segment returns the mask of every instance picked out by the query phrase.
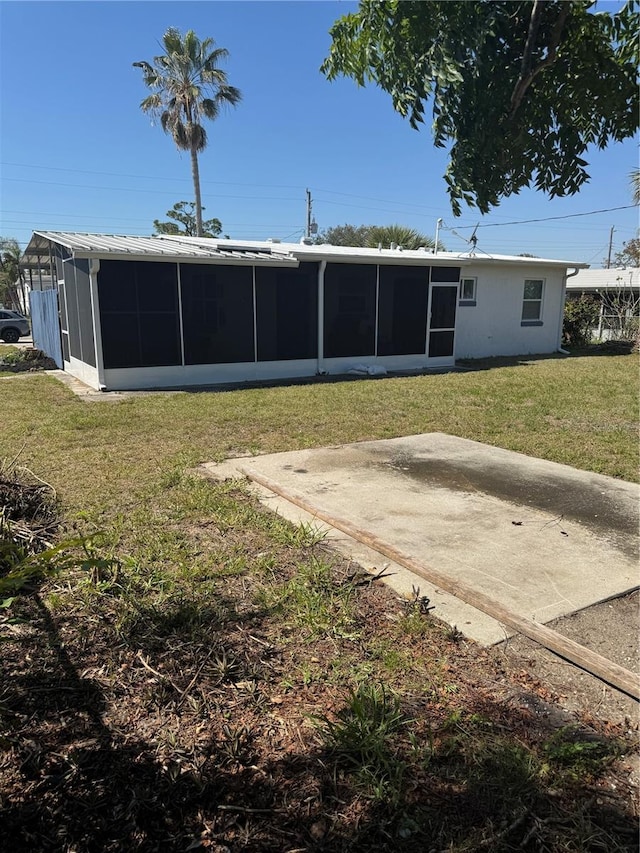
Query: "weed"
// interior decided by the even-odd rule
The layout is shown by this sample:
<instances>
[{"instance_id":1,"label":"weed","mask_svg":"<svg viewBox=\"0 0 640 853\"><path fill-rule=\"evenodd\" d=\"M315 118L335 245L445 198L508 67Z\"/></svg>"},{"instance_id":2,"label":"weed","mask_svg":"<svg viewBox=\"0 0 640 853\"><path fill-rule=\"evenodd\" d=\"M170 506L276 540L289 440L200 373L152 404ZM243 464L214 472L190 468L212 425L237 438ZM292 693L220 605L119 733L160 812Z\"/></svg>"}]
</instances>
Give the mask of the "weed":
<instances>
[{"instance_id":1,"label":"weed","mask_svg":"<svg viewBox=\"0 0 640 853\"><path fill-rule=\"evenodd\" d=\"M496 735L483 740L470 739L466 746L467 780L468 792L478 812L509 815L522 810L522 806L528 804L534 799L540 770L540 765L534 753L522 745Z\"/></svg>"},{"instance_id":2,"label":"weed","mask_svg":"<svg viewBox=\"0 0 640 853\"><path fill-rule=\"evenodd\" d=\"M223 736L219 743L219 748L222 758L222 763L228 763L237 762L244 765L248 765L252 763L253 757L251 749L252 737L250 730L245 726L234 728L230 727L228 724L224 724L222 728Z\"/></svg>"},{"instance_id":3,"label":"weed","mask_svg":"<svg viewBox=\"0 0 640 853\"><path fill-rule=\"evenodd\" d=\"M403 727L411 723L402 712L398 697L381 684L363 682L350 691L346 705L337 714L335 720L323 715L316 721L323 744L334 758L338 767L354 775L375 800L388 799L396 804L400 799L406 764L397 754L394 744L395 737Z\"/></svg>"},{"instance_id":4,"label":"weed","mask_svg":"<svg viewBox=\"0 0 640 853\"><path fill-rule=\"evenodd\" d=\"M621 746L614 741L605 741L600 738L587 738L574 726L567 726L557 731L544 745L544 751L549 761L576 774L593 774L621 753Z\"/></svg>"},{"instance_id":5,"label":"weed","mask_svg":"<svg viewBox=\"0 0 640 853\"><path fill-rule=\"evenodd\" d=\"M308 563L301 564L293 578L280 586L264 588L257 593L257 600L268 609L275 609L296 626L304 629L307 637L326 635L343 638L355 638L358 634L354 624L352 603L353 587L336 582L330 565L313 557Z\"/></svg>"},{"instance_id":6,"label":"weed","mask_svg":"<svg viewBox=\"0 0 640 853\"><path fill-rule=\"evenodd\" d=\"M415 612L423 616L428 616L435 609L435 605L431 605L430 600L427 596L421 594L420 588L412 584L412 598L410 599L409 606L410 611Z\"/></svg>"},{"instance_id":7,"label":"weed","mask_svg":"<svg viewBox=\"0 0 640 853\"><path fill-rule=\"evenodd\" d=\"M223 648L213 656L210 666L220 681L233 681L239 678L242 673L242 664L238 658Z\"/></svg>"},{"instance_id":8,"label":"weed","mask_svg":"<svg viewBox=\"0 0 640 853\"><path fill-rule=\"evenodd\" d=\"M323 528L312 522L302 522L296 525L285 521L280 527L276 527L272 533L274 540L281 544L297 548L303 548L310 549L324 540L327 535L327 529Z\"/></svg>"},{"instance_id":9,"label":"weed","mask_svg":"<svg viewBox=\"0 0 640 853\"><path fill-rule=\"evenodd\" d=\"M449 641L455 644L458 644L464 640L464 634L455 625L449 627L446 632L446 636Z\"/></svg>"}]
</instances>

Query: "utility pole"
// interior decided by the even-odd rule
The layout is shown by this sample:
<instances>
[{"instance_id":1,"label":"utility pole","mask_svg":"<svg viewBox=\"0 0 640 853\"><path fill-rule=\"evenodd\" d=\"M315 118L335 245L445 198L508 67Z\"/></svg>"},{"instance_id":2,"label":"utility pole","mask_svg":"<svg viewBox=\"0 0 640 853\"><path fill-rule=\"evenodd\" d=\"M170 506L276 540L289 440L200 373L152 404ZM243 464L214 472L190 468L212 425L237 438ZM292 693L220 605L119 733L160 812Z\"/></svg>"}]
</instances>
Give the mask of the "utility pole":
<instances>
[{"instance_id":1,"label":"utility pole","mask_svg":"<svg viewBox=\"0 0 640 853\"><path fill-rule=\"evenodd\" d=\"M312 216L312 200L310 190L306 188L306 222L305 237L309 239L317 233L317 225Z\"/></svg>"},{"instance_id":2,"label":"utility pole","mask_svg":"<svg viewBox=\"0 0 640 853\"><path fill-rule=\"evenodd\" d=\"M305 236L310 239L311 233L311 227L312 205L312 200L310 190L306 188L306 225Z\"/></svg>"},{"instance_id":3,"label":"utility pole","mask_svg":"<svg viewBox=\"0 0 640 853\"><path fill-rule=\"evenodd\" d=\"M613 225L610 230L610 235L608 251L607 264L607 269L611 269L611 257L613 240L614 230L615 230Z\"/></svg>"}]
</instances>

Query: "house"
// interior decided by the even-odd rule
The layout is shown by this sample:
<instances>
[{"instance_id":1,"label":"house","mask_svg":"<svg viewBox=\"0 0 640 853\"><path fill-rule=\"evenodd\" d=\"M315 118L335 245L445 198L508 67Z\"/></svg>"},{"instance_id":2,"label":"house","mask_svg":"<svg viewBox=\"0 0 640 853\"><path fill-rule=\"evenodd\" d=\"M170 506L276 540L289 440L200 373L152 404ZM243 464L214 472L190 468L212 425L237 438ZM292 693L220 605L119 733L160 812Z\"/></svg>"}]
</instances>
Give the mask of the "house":
<instances>
[{"instance_id":1,"label":"house","mask_svg":"<svg viewBox=\"0 0 640 853\"><path fill-rule=\"evenodd\" d=\"M143 237L36 231L25 252L24 266L31 275L34 344L59 337L58 357L63 368L96 389L111 390L181 387L345 373L351 370L378 372L453 367L456 359L555 352L560 347L567 269L585 266L564 261L482 254L434 253L430 250L371 249L287 243L238 241L168 235ZM44 287L42 275L49 271L52 287Z\"/></svg>"},{"instance_id":2,"label":"house","mask_svg":"<svg viewBox=\"0 0 640 853\"><path fill-rule=\"evenodd\" d=\"M567 299L577 299L583 296L592 296L599 303L599 315L597 325L593 329L594 338L605 340L636 337L638 330L638 322L640 315L640 269L636 267L620 267L614 268L589 270L581 269L572 277L567 280Z\"/></svg>"}]
</instances>

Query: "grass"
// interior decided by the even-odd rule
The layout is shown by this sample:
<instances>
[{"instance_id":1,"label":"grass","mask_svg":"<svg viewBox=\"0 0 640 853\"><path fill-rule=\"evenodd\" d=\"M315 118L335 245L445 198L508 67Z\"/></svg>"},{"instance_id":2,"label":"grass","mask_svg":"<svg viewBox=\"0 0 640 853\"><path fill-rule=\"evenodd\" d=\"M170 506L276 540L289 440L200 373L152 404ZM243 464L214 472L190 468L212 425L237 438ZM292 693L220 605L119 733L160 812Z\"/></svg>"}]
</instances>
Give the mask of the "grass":
<instances>
[{"instance_id":1,"label":"grass","mask_svg":"<svg viewBox=\"0 0 640 853\"><path fill-rule=\"evenodd\" d=\"M325 747L337 762L338 767L342 766L355 775L361 785L377 800L389 800L395 804L401 800L403 778L405 767L403 760L393 751L393 739L404 726L410 725L411 721L404 716L399 698L381 684L363 682L351 689L344 707L332 718L325 716L318 719L318 728L321 739Z\"/></svg>"},{"instance_id":2,"label":"grass","mask_svg":"<svg viewBox=\"0 0 640 853\"><path fill-rule=\"evenodd\" d=\"M352 568L326 549L322 528L293 525L262 507L239 482L214 483L195 474L197 464L235 454L263 453L440 430L628 480L638 480L638 358L632 356L534 360L472 372L226 391L143 395L120 400L83 401L46 374L0 380L2 407L0 459L17 460L51 486L65 514L67 536L92 536L91 566L69 570L11 606L26 627L2 645L7 677L0 685L0 776L5 787L3 829L14 850L183 849L367 851L478 850L628 850L634 842L622 783L610 807L599 806L589 792L614 770L629 745L604 727L553 730L547 719L495 694L498 683L512 697L515 688L489 655L432 618L428 602L415 589L413 601L402 604L382 585L357 585Z\"/></svg>"},{"instance_id":3,"label":"grass","mask_svg":"<svg viewBox=\"0 0 640 853\"><path fill-rule=\"evenodd\" d=\"M436 431L441 431L629 480L638 480L637 407L637 360L636 356L541 360L479 372L202 393L155 394L107 404L86 404L55 380L47 377L14 378L3 385L3 430L0 453L8 457L22 449L21 460L45 479L57 483L73 510L95 510L111 503L117 497L132 507L172 476L201 461L221 459L235 453L262 453Z\"/></svg>"}]
</instances>

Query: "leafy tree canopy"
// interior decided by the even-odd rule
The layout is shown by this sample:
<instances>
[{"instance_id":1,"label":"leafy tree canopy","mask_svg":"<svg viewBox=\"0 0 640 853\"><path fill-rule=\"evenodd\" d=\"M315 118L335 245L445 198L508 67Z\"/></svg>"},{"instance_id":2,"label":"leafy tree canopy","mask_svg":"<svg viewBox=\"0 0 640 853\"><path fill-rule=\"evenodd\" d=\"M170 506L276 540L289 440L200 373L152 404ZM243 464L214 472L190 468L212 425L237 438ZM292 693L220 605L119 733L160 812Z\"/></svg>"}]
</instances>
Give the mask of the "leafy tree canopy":
<instances>
[{"instance_id":1,"label":"leafy tree canopy","mask_svg":"<svg viewBox=\"0 0 640 853\"><path fill-rule=\"evenodd\" d=\"M316 242L333 245L342 246L377 248L380 244L386 249L393 243L406 249L417 249L423 246L430 248L434 247L434 240L414 229L396 224L387 226L365 225L356 226L345 224L345 225L330 227L319 236ZM439 248L444 250L443 246L439 243Z\"/></svg>"},{"instance_id":2,"label":"leafy tree canopy","mask_svg":"<svg viewBox=\"0 0 640 853\"><path fill-rule=\"evenodd\" d=\"M462 200L486 213L502 199L531 185L552 197L575 194L589 177L582 155L590 144L600 147L633 136L638 126L638 32L640 25L637 0L632 0L616 13L599 12L592 0L465 0L360 0L358 12L341 17L331 29L332 47L321 69L330 80L342 75L352 77L360 86L373 81L391 96L394 108L416 128L424 121L427 102L431 105L435 146L451 145L445 178L454 214L460 215Z\"/></svg>"},{"instance_id":3,"label":"leafy tree canopy","mask_svg":"<svg viewBox=\"0 0 640 853\"><path fill-rule=\"evenodd\" d=\"M615 254L613 264L617 267L640 267L640 238L635 237L623 243L623 248Z\"/></svg>"},{"instance_id":4,"label":"leafy tree canopy","mask_svg":"<svg viewBox=\"0 0 640 853\"><path fill-rule=\"evenodd\" d=\"M166 234L198 236L197 222L195 210L196 206L195 202L187 201L179 201L165 214L173 221L165 222L154 220L155 234ZM209 237L213 238L219 236L222 230L222 225L219 219L215 218L202 221L202 232L199 236Z\"/></svg>"}]
</instances>

